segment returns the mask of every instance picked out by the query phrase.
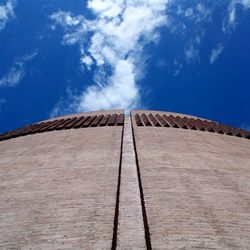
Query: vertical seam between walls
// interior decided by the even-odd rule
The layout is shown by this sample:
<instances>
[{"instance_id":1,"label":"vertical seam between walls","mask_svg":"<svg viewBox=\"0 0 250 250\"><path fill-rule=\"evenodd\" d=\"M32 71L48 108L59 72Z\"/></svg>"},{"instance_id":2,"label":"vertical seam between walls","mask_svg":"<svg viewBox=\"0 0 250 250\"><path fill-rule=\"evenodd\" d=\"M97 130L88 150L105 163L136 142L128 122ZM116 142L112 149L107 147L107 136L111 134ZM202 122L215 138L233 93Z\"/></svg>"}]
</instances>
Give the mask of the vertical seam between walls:
<instances>
[{"instance_id":1,"label":"vertical seam between walls","mask_svg":"<svg viewBox=\"0 0 250 250\"><path fill-rule=\"evenodd\" d=\"M123 144L124 132L125 120L125 116L124 119L122 131L121 138L120 155L119 167L118 176L117 188L116 199L115 215L114 218L113 234L111 250L115 250L117 247L117 241L118 227L119 209L120 192L121 174L122 159L123 151Z\"/></svg>"},{"instance_id":2,"label":"vertical seam between walls","mask_svg":"<svg viewBox=\"0 0 250 250\"><path fill-rule=\"evenodd\" d=\"M135 137L134 129L133 125L133 121L132 112L130 112L131 126L132 130L133 142L134 149L136 161L137 173L138 180L140 193L141 205L142 212L144 225L145 234L145 238L146 242L147 250L152 250L151 240L150 235L149 227L148 223L146 210L144 198L142 183L141 178L139 163L137 151Z\"/></svg>"}]
</instances>

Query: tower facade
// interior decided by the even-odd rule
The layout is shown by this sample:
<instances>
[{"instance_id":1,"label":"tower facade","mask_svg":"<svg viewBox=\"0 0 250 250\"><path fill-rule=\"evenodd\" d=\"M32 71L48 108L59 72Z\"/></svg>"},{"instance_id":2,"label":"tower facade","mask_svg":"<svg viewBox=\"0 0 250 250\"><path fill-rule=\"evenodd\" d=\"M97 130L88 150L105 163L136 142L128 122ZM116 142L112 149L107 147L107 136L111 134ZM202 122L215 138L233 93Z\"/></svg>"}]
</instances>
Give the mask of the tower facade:
<instances>
[{"instance_id":1,"label":"tower facade","mask_svg":"<svg viewBox=\"0 0 250 250\"><path fill-rule=\"evenodd\" d=\"M122 109L113 111L93 112L67 116L32 124L0 136L0 248L5 249L175 249L183 248L188 249L200 248L205 249L249 249L250 242L250 132L196 117L173 113L141 110L132 111L126 118Z\"/></svg>"}]
</instances>

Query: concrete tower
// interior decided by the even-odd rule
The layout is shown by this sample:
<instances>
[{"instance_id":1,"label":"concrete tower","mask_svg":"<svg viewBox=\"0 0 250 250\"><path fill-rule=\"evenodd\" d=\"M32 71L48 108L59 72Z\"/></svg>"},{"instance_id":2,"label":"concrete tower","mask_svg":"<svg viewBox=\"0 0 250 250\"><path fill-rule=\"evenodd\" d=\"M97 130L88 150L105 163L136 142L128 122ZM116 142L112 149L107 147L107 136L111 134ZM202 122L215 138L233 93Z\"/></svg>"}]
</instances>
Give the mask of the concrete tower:
<instances>
[{"instance_id":1,"label":"concrete tower","mask_svg":"<svg viewBox=\"0 0 250 250\"><path fill-rule=\"evenodd\" d=\"M0 249L177 249L250 249L250 132L234 128L208 120L181 114L153 111L133 111L130 116L124 118L124 112L120 110L93 112L67 116L37 123L0 135Z\"/></svg>"}]
</instances>

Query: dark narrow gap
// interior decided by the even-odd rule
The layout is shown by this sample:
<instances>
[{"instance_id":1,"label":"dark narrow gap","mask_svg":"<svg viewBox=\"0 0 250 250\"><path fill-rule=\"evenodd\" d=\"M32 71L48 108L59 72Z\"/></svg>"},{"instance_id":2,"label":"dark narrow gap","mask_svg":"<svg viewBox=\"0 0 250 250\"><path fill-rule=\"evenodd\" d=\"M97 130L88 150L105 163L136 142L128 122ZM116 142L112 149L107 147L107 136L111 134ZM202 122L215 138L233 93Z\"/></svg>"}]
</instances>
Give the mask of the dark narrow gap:
<instances>
[{"instance_id":1,"label":"dark narrow gap","mask_svg":"<svg viewBox=\"0 0 250 250\"><path fill-rule=\"evenodd\" d=\"M150 235L150 234L147 217L145 204L143 190L141 178L139 164L137 151L135 137L133 125L132 118L132 114L130 113L131 124L133 140L135 154L136 160L137 173L138 177L139 186L141 202L142 211L144 226L145 234L145 238L146 242L147 250L152 250Z\"/></svg>"},{"instance_id":2,"label":"dark narrow gap","mask_svg":"<svg viewBox=\"0 0 250 250\"><path fill-rule=\"evenodd\" d=\"M111 249L114 250L117 248L117 240L118 226L119 208L120 191L121 175L122 158L123 152L123 142L124 134L125 118L124 121L122 131L121 139L120 156L119 169L118 176L117 191L116 198L116 202L115 213L114 220L113 233L112 244Z\"/></svg>"}]
</instances>

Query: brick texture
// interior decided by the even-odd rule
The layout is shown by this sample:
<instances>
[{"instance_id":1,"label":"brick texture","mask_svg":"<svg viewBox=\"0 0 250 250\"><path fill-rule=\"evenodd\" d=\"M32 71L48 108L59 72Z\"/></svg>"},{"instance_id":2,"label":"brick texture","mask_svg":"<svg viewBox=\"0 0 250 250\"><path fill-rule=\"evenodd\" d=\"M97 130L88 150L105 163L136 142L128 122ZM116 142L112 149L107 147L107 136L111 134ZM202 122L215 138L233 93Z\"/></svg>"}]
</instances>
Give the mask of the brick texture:
<instances>
[{"instance_id":1,"label":"brick texture","mask_svg":"<svg viewBox=\"0 0 250 250\"><path fill-rule=\"evenodd\" d=\"M117 249L250 249L250 142L248 138L249 132L197 117L165 112L139 110L132 112L132 129L129 117L124 117L123 111L115 111L92 112L56 118L23 127L0 136L0 249Z\"/></svg>"},{"instance_id":2,"label":"brick texture","mask_svg":"<svg viewBox=\"0 0 250 250\"><path fill-rule=\"evenodd\" d=\"M169 127L137 126L138 118L135 111L133 118L134 129L145 205L152 249L249 249L250 241L250 142L241 138L220 134L194 130ZM151 111L143 111L148 116Z\"/></svg>"},{"instance_id":3,"label":"brick texture","mask_svg":"<svg viewBox=\"0 0 250 250\"><path fill-rule=\"evenodd\" d=\"M97 129L89 128L80 128L76 130L62 130L30 135L0 142L0 249L110 249L112 244L119 167L122 126L114 127L101 127Z\"/></svg>"}]
</instances>

